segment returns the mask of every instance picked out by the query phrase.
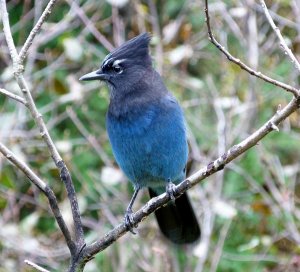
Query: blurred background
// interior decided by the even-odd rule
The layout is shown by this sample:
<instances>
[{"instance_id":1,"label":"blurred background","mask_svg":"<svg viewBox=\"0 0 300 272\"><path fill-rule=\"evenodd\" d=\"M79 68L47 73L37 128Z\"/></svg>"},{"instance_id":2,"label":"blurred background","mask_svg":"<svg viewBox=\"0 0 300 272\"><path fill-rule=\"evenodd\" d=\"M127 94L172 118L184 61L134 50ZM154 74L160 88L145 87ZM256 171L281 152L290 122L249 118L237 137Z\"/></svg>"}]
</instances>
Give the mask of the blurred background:
<instances>
[{"instance_id":1,"label":"blurred background","mask_svg":"<svg viewBox=\"0 0 300 272\"><path fill-rule=\"evenodd\" d=\"M291 95L282 90L251 76L229 61L208 41L204 13L204 1L182 0L134 0L78 1L67 0L58 2L30 49L25 68L25 75L39 110L42 114L56 145L69 168L77 191L87 242L100 238L123 220L124 213L133 191L131 186L115 164L105 127L105 116L109 101L109 93L106 87L98 82L79 82L78 77L97 68L110 50L146 30L152 33L151 51L156 69L161 73L167 86L179 100L185 112L189 130L190 154L188 174L195 172L254 131L291 99ZM197 244L187 247L177 247L167 242L159 232L153 214L139 225L138 235L127 234L87 264L86 271L300 271L300 208L299 159L300 119L298 113L293 115L280 126L280 132L273 132L252 149L217 173L189 191L202 228L202 239ZM26 258L53 271L61 271L67 267L69 254L63 238L54 220L45 197L27 178L4 158L0 158L0 271L33 271L23 263ZM282 50L258 3L253 0L209 1L212 29L219 42L233 54L255 69L278 80L298 87L299 74ZM71 215L66 192L38 130L24 106L0 95L0 139L54 189L67 222L71 224ZM19 50L47 4L45 0L12 0L7 2L13 37ZM297 57L300 53L300 4L297 0L266 1L275 22ZM21 95L12 73L11 61L3 33L0 32L0 87ZM149 199L146 190L135 204L134 211Z\"/></svg>"}]
</instances>

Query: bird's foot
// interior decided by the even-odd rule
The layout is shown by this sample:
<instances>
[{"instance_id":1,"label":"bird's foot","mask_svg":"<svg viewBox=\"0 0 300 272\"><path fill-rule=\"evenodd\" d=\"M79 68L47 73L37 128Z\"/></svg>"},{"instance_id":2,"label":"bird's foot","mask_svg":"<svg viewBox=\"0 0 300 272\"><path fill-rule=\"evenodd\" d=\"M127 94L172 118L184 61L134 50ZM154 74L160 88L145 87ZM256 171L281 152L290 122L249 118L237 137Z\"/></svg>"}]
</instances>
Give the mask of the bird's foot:
<instances>
[{"instance_id":1,"label":"bird's foot","mask_svg":"<svg viewBox=\"0 0 300 272\"><path fill-rule=\"evenodd\" d=\"M136 233L134 230L135 227L136 229L136 225L134 225L133 218L133 213L132 209L127 209L125 215L124 219L126 228L133 234L137 234Z\"/></svg>"},{"instance_id":2,"label":"bird's foot","mask_svg":"<svg viewBox=\"0 0 300 272\"><path fill-rule=\"evenodd\" d=\"M166 192L169 196L170 197L172 202L175 202L175 198L174 194L176 194L177 190L176 191L176 186L175 184L170 181L172 180L168 180L168 182L166 186Z\"/></svg>"}]
</instances>

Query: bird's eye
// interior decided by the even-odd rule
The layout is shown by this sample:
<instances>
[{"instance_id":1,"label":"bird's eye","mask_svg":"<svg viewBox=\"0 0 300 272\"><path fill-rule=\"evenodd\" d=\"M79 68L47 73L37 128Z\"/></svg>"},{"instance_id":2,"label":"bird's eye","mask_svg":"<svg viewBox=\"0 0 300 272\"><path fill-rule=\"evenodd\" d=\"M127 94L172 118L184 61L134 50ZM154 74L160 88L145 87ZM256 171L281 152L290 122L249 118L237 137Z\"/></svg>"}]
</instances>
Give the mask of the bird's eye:
<instances>
[{"instance_id":1,"label":"bird's eye","mask_svg":"<svg viewBox=\"0 0 300 272\"><path fill-rule=\"evenodd\" d=\"M119 74L121 74L123 71L122 67L118 65L117 65L113 66L114 73L115 72Z\"/></svg>"}]
</instances>

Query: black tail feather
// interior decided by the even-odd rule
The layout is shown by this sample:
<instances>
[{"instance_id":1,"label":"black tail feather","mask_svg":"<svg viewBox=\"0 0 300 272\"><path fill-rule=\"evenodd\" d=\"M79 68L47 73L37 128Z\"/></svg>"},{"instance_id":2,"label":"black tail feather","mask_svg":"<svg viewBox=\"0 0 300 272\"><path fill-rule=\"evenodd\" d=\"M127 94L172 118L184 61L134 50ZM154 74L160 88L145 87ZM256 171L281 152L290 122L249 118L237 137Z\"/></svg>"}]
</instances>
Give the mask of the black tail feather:
<instances>
[{"instance_id":1,"label":"black tail feather","mask_svg":"<svg viewBox=\"0 0 300 272\"><path fill-rule=\"evenodd\" d=\"M159 226L162 232L168 239L177 244L181 244L192 243L196 241L200 238L201 233L199 225L192 207L188 197L187 193L185 193L175 200L175 204L171 203L155 211L156 218ZM150 188L149 189L149 193L151 198L157 196L157 193Z\"/></svg>"}]
</instances>

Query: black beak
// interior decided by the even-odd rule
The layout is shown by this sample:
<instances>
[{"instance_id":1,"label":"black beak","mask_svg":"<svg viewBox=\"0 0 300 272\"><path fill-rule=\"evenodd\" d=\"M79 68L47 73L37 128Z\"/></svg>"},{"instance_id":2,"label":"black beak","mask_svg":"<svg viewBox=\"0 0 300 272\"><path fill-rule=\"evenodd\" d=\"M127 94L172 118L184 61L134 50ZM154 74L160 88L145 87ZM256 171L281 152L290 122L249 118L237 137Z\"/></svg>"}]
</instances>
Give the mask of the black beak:
<instances>
[{"instance_id":1,"label":"black beak","mask_svg":"<svg viewBox=\"0 0 300 272\"><path fill-rule=\"evenodd\" d=\"M85 75L79 78L81 79L78 79L82 81L99 80L104 80L104 81L109 79L109 75L103 73L101 69L100 69L96 71L94 71Z\"/></svg>"}]
</instances>

